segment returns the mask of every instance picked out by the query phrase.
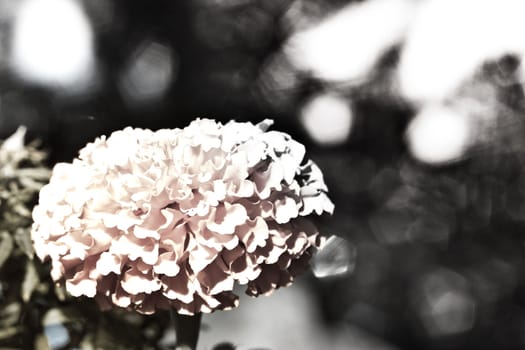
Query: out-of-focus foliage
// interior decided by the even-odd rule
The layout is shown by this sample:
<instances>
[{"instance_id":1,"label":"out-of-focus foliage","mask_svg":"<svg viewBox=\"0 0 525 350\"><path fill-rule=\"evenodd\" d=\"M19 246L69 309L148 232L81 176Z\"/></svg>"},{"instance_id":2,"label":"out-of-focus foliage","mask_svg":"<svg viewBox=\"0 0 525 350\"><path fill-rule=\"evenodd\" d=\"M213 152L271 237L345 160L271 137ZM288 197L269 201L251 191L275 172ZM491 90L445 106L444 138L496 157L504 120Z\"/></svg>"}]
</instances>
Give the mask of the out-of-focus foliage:
<instances>
[{"instance_id":1,"label":"out-of-focus foliage","mask_svg":"<svg viewBox=\"0 0 525 350\"><path fill-rule=\"evenodd\" d=\"M148 318L120 310L102 313L92 300L84 299L77 300L67 297L64 290L53 282L50 277L48 264L43 264L35 258L30 237L30 229L32 222L31 213L40 189L48 180L50 171L44 163L47 153L39 149L37 141L24 145L25 128L21 127L16 133L0 144L0 348L13 349L35 349L39 350L72 348L91 349L157 349L162 348L158 344L166 329L171 327L169 315L161 313Z\"/></svg>"}]
</instances>

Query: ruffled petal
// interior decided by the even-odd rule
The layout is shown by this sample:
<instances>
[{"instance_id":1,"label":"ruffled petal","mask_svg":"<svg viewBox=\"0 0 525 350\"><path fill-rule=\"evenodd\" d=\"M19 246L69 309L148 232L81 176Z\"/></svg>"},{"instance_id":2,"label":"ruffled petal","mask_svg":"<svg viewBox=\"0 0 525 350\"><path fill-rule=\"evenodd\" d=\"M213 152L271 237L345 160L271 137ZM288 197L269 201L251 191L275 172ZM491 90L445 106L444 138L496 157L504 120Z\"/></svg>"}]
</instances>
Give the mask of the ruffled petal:
<instances>
[{"instance_id":1,"label":"ruffled petal","mask_svg":"<svg viewBox=\"0 0 525 350\"><path fill-rule=\"evenodd\" d=\"M209 119L198 119L183 129L150 131L142 129L126 128L107 137L103 136L86 145L72 163L60 163L55 166L49 183L41 189L38 205L33 210L32 238L38 258L51 260L51 276L55 281L64 282L71 295L94 297L105 310L113 306L132 309L149 315L158 309L175 308L179 313L188 314L233 308L238 305L238 297L232 292L236 284L247 285L247 293L251 295L270 294L274 289L290 284L295 276L307 267L311 250L322 243L319 233L307 216L334 212L321 171L313 162L305 158L305 148L285 133L267 130L272 123L269 119L256 125L232 121L224 125Z\"/></svg>"}]
</instances>

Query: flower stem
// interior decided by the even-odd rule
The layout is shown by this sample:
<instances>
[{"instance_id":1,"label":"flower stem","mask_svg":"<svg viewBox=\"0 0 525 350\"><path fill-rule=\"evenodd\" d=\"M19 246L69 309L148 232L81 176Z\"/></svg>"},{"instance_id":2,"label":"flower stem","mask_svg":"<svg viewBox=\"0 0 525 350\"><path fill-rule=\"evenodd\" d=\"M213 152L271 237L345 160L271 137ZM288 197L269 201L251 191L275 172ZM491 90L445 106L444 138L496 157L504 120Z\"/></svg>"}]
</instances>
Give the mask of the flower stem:
<instances>
[{"instance_id":1,"label":"flower stem","mask_svg":"<svg viewBox=\"0 0 525 350\"><path fill-rule=\"evenodd\" d=\"M175 328L176 338L175 350L196 350L196 347L199 335L202 314L198 313L192 316L185 315L179 314L172 308L171 313Z\"/></svg>"}]
</instances>

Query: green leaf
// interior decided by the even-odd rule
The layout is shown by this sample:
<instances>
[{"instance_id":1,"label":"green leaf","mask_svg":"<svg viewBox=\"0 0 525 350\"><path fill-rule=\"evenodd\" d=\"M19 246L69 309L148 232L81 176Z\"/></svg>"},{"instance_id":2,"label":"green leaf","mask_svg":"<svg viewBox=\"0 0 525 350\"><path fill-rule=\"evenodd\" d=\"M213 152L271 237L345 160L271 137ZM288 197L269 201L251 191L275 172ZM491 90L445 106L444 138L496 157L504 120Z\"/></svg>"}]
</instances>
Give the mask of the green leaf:
<instances>
[{"instance_id":1,"label":"green leaf","mask_svg":"<svg viewBox=\"0 0 525 350\"><path fill-rule=\"evenodd\" d=\"M18 327L14 326L15 327L9 327L1 329L0 330L0 340L5 340L13 337L19 334L19 330L20 331Z\"/></svg>"},{"instance_id":2,"label":"green leaf","mask_svg":"<svg viewBox=\"0 0 525 350\"><path fill-rule=\"evenodd\" d=\"M21 288L21 294L22 300L26 303L31 299L32 294L36 287L39 283L39 277L35 266L33 262L26 263L26 270L23 282Z\"/></svg>"},{"instance_id":3,"label":"green leaf","mask_svg":"<svg viewBox=\"0 0 525 350\"><path fill-rule=\"evenodd\" d=\"M13 239L10 234L4 231L0 233L0 268L2 267L11 254L14 246L13 241Z\"/></svg>"},{"instance_id":4,"label":"green leaf","mask_svg":"<svg viewBox=\"0 0 525 350\"><path fill-rule=\"evenodd\" d=\"M49 169L42 167L34 167L28 168L18 169L18 174L21 178L21 182L25 185L23 186L33 189L39 190L42 185L37 183L33 183L27 184L23 182L28 180L38 179L43 181L47 181L50 176L51 172Z\"/></svg>"},{"instance_id":5,"label":"green leaf","mask_svg":"<svg viewBox=\"0 0 525 350\"><path fill-rule=\"evenodd\" d=\"M42 324L44 325L59 324L70 322L70 317L66 314L65 309L57 308L52 308L47 311L42 320Z\"/></svg>"},{"instance_id":6,"label":"green leaf","mask_svg":"<svg viewBox=\"0 0 525 350\"><path fill-rule=\"evenodd\" d=\"M14 238L15 241L20 250L30 259L33 259L34 255L34 250L30 235L30 233L29 229L26 229L18 228L15 233Z\"/></svg>"},{"instance_id":7,"label":"green leaf","mask_svg":"<svg viewBox=\"0 0 525 350\"><path fill-rule=\"evenodd\" d=\"M95 350L95 348L93 336L91 333L89 333L85 335L80 344L80 348L84 350Z\"/></svg>"},{"instance_id":8,"label":"green leaf","mask_svg":"<svg viewBox=\"0 0 525 350\"><path fill-rule=\"evenodd\" d=\"M51 350L49 346L47 341L47 337L43 334L39 334L36 338L35 345L35 350Z\"/></svg>"},{"instance_id":9,"label":"green leaf","mask_svg":"<svg viewBox=\"0 0 525 350\"><path fill-rule=\"evenodd\" d=\"M63 302L64 301L67 299L67 293L64 285L56 283L55 282L54 287L55 295L57 296L58 300Z\"/></svg>"},{"instance_id":10,"label":"green leaf","mask_svg":"<svg viewBox=\"0 0 525 350\"><path fill-rule=\"evenodd\" d=\"M20 318L21 309L22 309L20 302L13 302L3 307L0 311L0 328L2 329L14 326L19 322Z\"/></svg>"},{"instance_id":11,"label":"green leaf","mask_svg":"<svg viewBox=\"0 0 525 350\"><path fill-rule=\"evenodd\" d=\"M99 319L98 326L95 332L94 344L96 349L128 350L138 348L137 342L140 338L140 333L134 332L130 332L130 328L124 327L122 323L115 319L111 320L105 318L103 314Z\"/></svg>"}]
</instances>

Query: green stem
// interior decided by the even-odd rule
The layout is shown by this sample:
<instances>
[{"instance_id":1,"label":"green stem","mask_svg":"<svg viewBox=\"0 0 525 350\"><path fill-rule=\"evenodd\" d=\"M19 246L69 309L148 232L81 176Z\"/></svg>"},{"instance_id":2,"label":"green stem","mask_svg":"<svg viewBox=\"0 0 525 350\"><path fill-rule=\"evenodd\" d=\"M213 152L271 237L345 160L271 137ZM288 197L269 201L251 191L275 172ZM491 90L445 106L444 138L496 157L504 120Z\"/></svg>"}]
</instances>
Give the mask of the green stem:
<instances>
[{"instance_id":1,"label":"green stem","mask_svg":"<svg viewBox=\"0 0 525 350\"><path fill-rule=\"evenodd\" d=\"M198 313L192 316L185 315L179 314L172 308L171 313L175 328L176 338L175 350L196 350L196 347L199 335L202 314Z\"/></svg>"}]
</instances>

